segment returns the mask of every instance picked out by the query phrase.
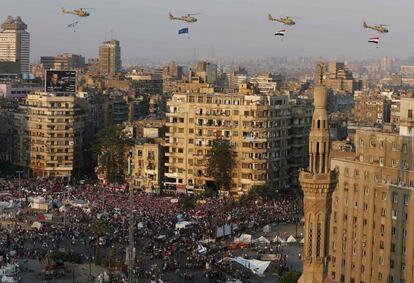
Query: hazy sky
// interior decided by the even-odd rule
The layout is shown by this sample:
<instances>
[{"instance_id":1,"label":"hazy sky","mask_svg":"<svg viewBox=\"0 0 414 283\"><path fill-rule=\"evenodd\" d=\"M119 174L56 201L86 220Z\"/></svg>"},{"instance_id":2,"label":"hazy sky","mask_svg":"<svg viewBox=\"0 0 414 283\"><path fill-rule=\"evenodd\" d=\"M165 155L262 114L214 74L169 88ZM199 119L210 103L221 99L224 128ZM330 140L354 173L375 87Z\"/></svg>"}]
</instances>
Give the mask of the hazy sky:
<instances>
[{"instance_id":1,"label":"hazy sky","mask_svg":"<svg viewBox=\"0 0 414 283\"><path fill-rule=\"evenodd\" d=\"M111 35L121 41L122 57L125 62L137 61L144 58L153 59L193 59L193 48L197 48L198 56L210 56L213 47L216 58L238 59L243 57L254 58L262 58L272 56L290 57L307 56L321 56L327 59L350 59L390 57L406 57L414 55L414 0L221 0L56 0L0 0L0 20L3 21L7 15L20 15L29 26L28 30L31 34L32 61L39 60L40 55L53 55L64 52L80 53L88 57L97 57L99 43L106 39L110 39ZM273 35L275 31L286 28L281 24L267 21L267 13L272 13L274 17L287 16L302 17L297 20L297 25L289 28L283 41ZM362 24L363 20L373 24L390 24L390 34L380 35L381 41L378 49L367 41L369 37L379 35L375 32L363 29ZM169 11L178 16L188 13L201 13L198 23L192 24L173 22L168 19ZM81 7L94 7L89 18L80 18L70 15L61 15L60 6L70 9ZM178 28L190 26L190 37L177 35ZM79 21L76 33L65 26L75 21Z\"/></svg>"}]
</instances>

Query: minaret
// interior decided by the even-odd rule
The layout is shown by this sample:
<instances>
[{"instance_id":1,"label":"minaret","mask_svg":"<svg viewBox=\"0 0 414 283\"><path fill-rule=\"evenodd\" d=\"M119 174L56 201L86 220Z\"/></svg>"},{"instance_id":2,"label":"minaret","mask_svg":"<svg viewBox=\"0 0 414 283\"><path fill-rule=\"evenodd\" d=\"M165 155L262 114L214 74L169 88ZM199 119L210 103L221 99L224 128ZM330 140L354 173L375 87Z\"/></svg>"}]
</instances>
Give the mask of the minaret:
<instances>
[{"instance_id":1,"label":"minaret","mask_svg":"<svg viewBox=\"0 0 414 283\"><path fill-rule=\"evenodd\" d=\"M314 110L309 141L309 166L308 171L301 171L299 177L304 196L304 215L305 219L304 234L304 249L302 255L303 269L303 273L298 282L303 283L320 283L327 282L329 238L329 221L331 209L332 198L332 194L337 182L335 172L330 170L330 141L328 117L326 106L328 93L326 87L317 84L314 91Z\"/></svg>"}]
</instances>

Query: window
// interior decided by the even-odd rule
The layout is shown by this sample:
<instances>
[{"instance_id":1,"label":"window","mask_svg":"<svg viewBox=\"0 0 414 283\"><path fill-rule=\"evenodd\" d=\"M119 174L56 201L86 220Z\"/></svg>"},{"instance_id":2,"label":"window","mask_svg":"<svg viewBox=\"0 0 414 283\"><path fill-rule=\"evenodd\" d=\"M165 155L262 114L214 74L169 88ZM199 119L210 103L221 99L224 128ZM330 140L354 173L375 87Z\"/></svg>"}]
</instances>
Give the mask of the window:
<instances>
[{"instance_id":1,"label":"window","mask_svg":"<svg viewBox=\"0 0 414 283\"><path fill-rule=\"evenodd\" d=\"M410 110L412 109L408 110L408 118L412 118L412 110Z\"/></svg>"},{"instance_id":2,"label":"window","mask_svg":"<svg viewBox=\"0 0 414 283\"><path fill-rule=\"evenodd\" d=\"M393 193L393 201L394 203L398 203L398 194L397 193Z\"/></svg>"},{"instance_id":3,"label":"window","mask_svg":"<svg viewBox=\"0 0 414 283\"><path fill-rule=\"evenodd\" d=\"M392 210L392 218L393 220L397 220L397 211L396 210Z\"/></svg>"},{"instance_id":4,"label":"window","mask_svg":"<svg viewBox=\"0 0 414 283\"><path fill-rule=\"evenodd\" d=\"M409 195L406 195L405 193L404 198L404 205L407 206L409 205Z\"/></svg>"}]
</instances>

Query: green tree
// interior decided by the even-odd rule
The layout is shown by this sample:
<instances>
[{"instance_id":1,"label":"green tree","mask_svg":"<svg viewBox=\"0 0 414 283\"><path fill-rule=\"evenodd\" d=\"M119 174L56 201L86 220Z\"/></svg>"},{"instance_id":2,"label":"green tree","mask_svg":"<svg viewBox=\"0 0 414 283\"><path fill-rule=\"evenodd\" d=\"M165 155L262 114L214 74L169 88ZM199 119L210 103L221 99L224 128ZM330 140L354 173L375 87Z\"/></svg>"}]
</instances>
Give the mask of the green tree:
<instances>
[{"instance_id":1,"label":"green tree","mask_svg":"<svg viewBox=\"0 0 414 283\"><path fill-rule=\"evenodd\" d=\"M250 197L253 198L257 198L259 197L264 200L276 200L279 196L279 191L268 184L264 184L266 185L257 186L253 187L249 192Z\"/></svg>"},{"instance_id":2,"label":"green tree","mask_svg":"<svg viewBox=\"0 0 414 283\"><path fill-rule=\"evenodd\" d=\"M277 283L294 283L298 282L298 281L300 277L301 273L294 270L289 272L284 273L282 277L280 277L277 281Z\"/></svg>"},{"instance_id":3,"label":"green tree","mask_svg":"<svg viewBox=\"0 0 414 283\"><path fill-rule=\"evenodd\" d=\"M185 210L190 210L194 208L195 206L195 199L193 197L185 195L179 199L179 203L182 209Z\"/></svg>"},{"instance_id":4,"label":"green tree","mask_svg":"<svg viewBox=\"0 0 414 283\"><path fill-rule=\"evenodd\" d=\"M94 234L96 243L95 252L95 260L96 262L100 262L100 243L99 238L106 234L109 230L108 225L102 220L98 219L91 225L91 229Z\"/></svg>"},{"instance_id":5,"label":"green tree","mask_svg":"<svg viewBox=\"0 0 414 283\"><path fill-rule=\"evenodd\" d=\"M213 178L216 189L228 191L232 188L232 173L235 163L235 159L232 145L228 140L217 138L219 139L214 140L212 146L209 151L207 155L207 173L209 177Z\"/></svg>"},{"instance_id":6,"label":"green tree","mask_svg":"<svg viewBox=\"0 0 414 283\"><path fill-rule=\"evenodd\" d=\"M132 141L127 136L124 130L124 127L120 125L115 125L102 129L98 134L96 143L93 149L98 158L98 173L106 174L107 180L110 183L123 183L125 180L125 173L127 166L127 152L130 145L132 145Z\"/></svg>"}]
</instances>

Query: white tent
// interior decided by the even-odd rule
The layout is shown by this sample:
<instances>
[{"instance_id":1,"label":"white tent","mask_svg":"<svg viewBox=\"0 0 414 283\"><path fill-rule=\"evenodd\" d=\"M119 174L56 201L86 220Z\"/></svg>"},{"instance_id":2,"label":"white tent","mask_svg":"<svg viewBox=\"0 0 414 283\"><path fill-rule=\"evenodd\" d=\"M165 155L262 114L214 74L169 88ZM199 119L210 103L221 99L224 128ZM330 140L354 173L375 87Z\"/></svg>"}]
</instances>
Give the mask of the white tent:
<instances>
[{"instance_id":1,"label":"white tent","mask_svg":"<svg viewBox=\"0 0 414 283\"><path fill-rule=\"evenodd\" d=\"M273 238L273 242L276 242L285 243L285 240L284 240L277 235L276 235L274 239Z\"/></svg>"},{"instance_id":2,"label":"white tent","mask_svg":"<svg viewBox=\"0 0 414 283\"><path fill-rule=\"evenodd\" d=\"M201 244L200 242L198 245L197 252L200 254L206 254L207 250L208 249Z\"/></svg>"},{"instance_id":3,"label":"white tent","mask_svg":"<svg viewBox=\"0 0 414 283\"><path fill-rule=\"evenodd\" d=\"M303 239L299 242L302 244L304 244L304 238L301 238Z\"/></svg>"},{"instance_id":4,"label":"white tent","mask_svg":"<svg viewBox=\"0 0 414 283\"><path fill-rule=\"evenodd\" d=\"M144 228L143 222L139 222L137 225L137 228L140 229Z\"/></svg>"},{"instance_id":5,"label":"white tent","mask_svg":"<svg viewBox=\"0 0 414 283\"><path fill-rule=\"evenodd\" d=\"M31 225L31 228L35 229L39 229L38 230L42 228L42 226L43 226L40 222L36 221Z\"/></svg>"},{"instance_id":6,"label":"white tent","mask_svg":"<svg viewBox=\"0 0 414 283\"><path fill-rule=\"evenodd\" d=\"M175 226L175 229L182 229L186 228L186 227L191 225L195 223L194 222L186 221L180 221L182 222L177 222Z\"/></svg>"},{"instance_id":7,"label":"white tent","mask_svg":"<svg viewBox=\"0 0 414 283\"><path fill-rule=\"evenodd\" d=\"M286 241L288 243L295 243L298 241L292 236L294 235L290 235Z\"/></svg>"},{"instance_id":8,"label":"white tent","mask_svg":"<svg viewBox=\"0 0 414 283\"><path fill-rule=\"evenodd\" d=\"M263 261L252 259L253 260L248 260L242 257L238 257L230 259L240 264L249 269L254 273L259 276L263 276L263 275L265 271L268 267L270 265L271 261Z\"/></svg>"},{"instance_id":9,"label":"white tent","mask_svg":"<svg viewBox=\"0 0 414 283\"><path fill-rule=\"evenodd\" d=\"M234 239L234 243L241 243L250 244L252 241L252 235L248 234L242 234L239 238L235 237Z\"/></svg>"},{"instance_id":10,"label":"white tent","mask_svg":"<svg viewBox=\"0 0 414 283\"><path fill-rule=\"evenodd\" d=\"M271 229L270 225L265 225L267 226L264 226L263 231L264 233L268 233L272 230Z\"/></svg>"},{"instance_id":11,"label":"white tent","mask_svg":"<svg viewBox=\"0 0 414 283\"><path fill-rule=\"evenodd\" d=\"M268 239L263 236L262 236L258 238L257 241L259 243L265 244L269 244L270 242Z\"/></svg>"}]
</instances>

